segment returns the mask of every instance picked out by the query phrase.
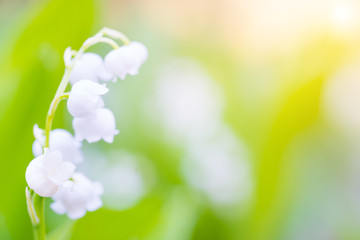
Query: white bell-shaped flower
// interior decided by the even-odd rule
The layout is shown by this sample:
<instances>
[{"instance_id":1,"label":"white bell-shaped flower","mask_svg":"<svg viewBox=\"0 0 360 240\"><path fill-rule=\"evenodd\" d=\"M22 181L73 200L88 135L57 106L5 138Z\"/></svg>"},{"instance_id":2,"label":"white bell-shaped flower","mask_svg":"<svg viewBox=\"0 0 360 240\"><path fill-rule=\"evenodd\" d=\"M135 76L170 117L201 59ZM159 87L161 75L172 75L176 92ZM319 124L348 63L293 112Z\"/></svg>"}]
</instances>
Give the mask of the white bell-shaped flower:
<instances>
[{"instance_id":1,"label":"white bell-shaped flower","mask_svg":"<svg viewBox=\"0 0 360 240\"><path fill-rule=\"evenodd\" d=\"M33 127L33 134L35 138L35 140L40 142L43 147L45 140L45 132L44 130L39 128L37 123ZM35 153L33 154L37 156L42 154L43 153L41 149L41 152L39 154L35 154Z\"/></svg>"},{"instance_id":2,"label":"white bell-shaped flower","mask_svg":"<svg viewBox=\"0 0 360 240\"><path fill-rule=\"evenodd\" d=\"M84 158L81 151L81 142L77 141L72 134L67 131L63 129L55 129L50 132L50 139L49 146L50 150L55 151L59 151L62 155L64 161L71 162L77 164L83 161ZM37 136L33 144L32 148L34 156L37 157L43 154L43 148L45 137L43 134L44 130L40 129L35 124L34 129L34 135L35 131Z\"/></svg>"},{"instance_id":3,"label":"white bell-shaped flower","mask_svg":"<svg viewBox=\"0 0 360 240\"><path fill-rule=\"evenodd\" d=\"M57 192L59 188L65 181L69 180L75 169L75 165L72 163L63 161L61 153L58 151L52 151L47 149L44 155L39 156L31 161L26 170L26 180L29 187L35 191L39 195L43 197L49 197L53 195Z\"/></svg>"},{"instance_id":4,"label":"white bell-shaped flower","mask_svg":"<svg viewBox=\"0 0 360 240\"><path fill-rule=\"evenodd\" d=\"M64 52L63 58L64 60L65 66L69 66L72 62L72 52L71 47L68 47Z\"/></svg>"},{"instance_id":5,"label":"white bell-shaped flower","mask_svg":"<svg viewBox=\"0 0 360 240\"><path fill-rule=\"evenodd\" d=\"M115 77L114 76L108 72L106 70L104 66L104 62L102 58L97 54L93 53L84 53L77 61L74 66L71 72L70 77L70 83L73 85L77 82L81 80L86 79L96 82L100 81L99 80L103 81L107 81L111 80Z\"/></svg>"},{"instance_id":6,"label":"white bell-shaped flower","mask_svg":"<svg viewBox=\"0 0 360 240\"><path fill-rule=\"evenodd\" d=\"M95 116L94 111L99 108L103 107L104 105L101 95L105 94L110 90L103 85L93 82L89 80L82 80L73 85L67 103L68 110L70 114L74 117L81 118L90 118Z\"/></svg>"},{"instance_id":7,"label":"white bell-shaped flower","mask_svg":"<svg viewBox=\"0 0 360 240\"><path fill-rule=\"evenodd\" d=\"M100 108L94 111L96 117L92 118L73 118L73 126L75 133L75 138L80 141L86 139L90 143L96 142L102 139L108 143L112 143L115 135L120 132L114 128L116 128L115 118L113 114L109 109L104 108Z\"/></svg>"},{"instance_id":8,"label":"white bell-shaped flower","mask_svg":"<svg viewBox=\"0 0 360 240\"><path fill-rule=\"evenodd\" d=\"M136 41L134 41L129 44L134 50L135 51L136 51L140 59L141 63L144 63L147 59L148 55L148 51L144 44L141 43Z\"/></svg>"},{"instance_id":9,"label":"white bell-shaped flower","mask_svg":"<svg viewBox=\"0 0 360 240\"><path fill-rule=\"evenodd\" d=\"M122 46L119 49L113 50L107 54L104 61L106 69L111 73L117 76L122 79L126 78L126 74L135 75L138 73L140 66L144 63L148 56L148 52L146 47L142 43L136 42L131 42L130 44Z\"/></svg>"},{"instance_id":10,"label":"white bell-shaped flower","mask_svg":"<svg viewBox=\"0 0 360 240\"><path fill-rule=\"evenodd\" d=\"M86 211L94 211L102 206L102 201L100 197L103 193L103 188L100 182L93 182L89 180L86 176L81 173L75 173L72 177L72 181L67 181L59 190L53 197L54 202L49 206L58 214L65 214L71 219L77 219L83 217L86 213Z\"/></svg>"}]
</instances>

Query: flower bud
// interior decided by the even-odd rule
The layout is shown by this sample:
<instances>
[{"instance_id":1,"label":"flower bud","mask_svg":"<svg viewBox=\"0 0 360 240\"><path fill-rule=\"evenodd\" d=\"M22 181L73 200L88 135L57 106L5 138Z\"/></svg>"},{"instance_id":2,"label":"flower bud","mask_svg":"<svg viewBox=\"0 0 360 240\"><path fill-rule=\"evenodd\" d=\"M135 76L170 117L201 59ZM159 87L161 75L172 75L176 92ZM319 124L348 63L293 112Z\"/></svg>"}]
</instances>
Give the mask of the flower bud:
<instances>
[{"instance_id":1,"label":"flower bud","mask_svg":"<svg viewBox=\"0 0 360 240\"><path fill-rule=\"evenodd\" d=\"M71 47L68 47L64 52L63 58L64 60L65 66L69 66L71 64L72 60L72 52Z\"/></svg>"},{"instance_id":2,"label":"flower bud","mask_svg":"<svg viewBox=\"0 0 360 240\"><path fill-rule=\"evenodd\" d=\"M118 134L119 131L115 129L116 126L114 114L108 109L104 108L100 108L94 111L96 117L92 118L73 118L73 126L75 133L75 138L80 141L86 139L90 143L96 142L102 139L109 143L113 142L114 135Z\"/></svg>"},{"instance_id":3,"label":"flower bud","mask_svg":"<svg viewBox=\"0 0 360 240\"><path fill-rule=\"evenodd\" d=\"M138 74L140 66L144 63L148 56L148 52L146 48L142 43L136 42L132 42L128 45L124 45L118 49L112 51L107 54L104 61L106 69L111 73L117 76L122 79L126 78L126 74L134 75Z\"/></svg>"},{"instance_id":4,"label":"flower bud","mask_svg":"<svg viewBox=\"0 0 360 240\"><path fill-rule=\"evenodd\" d=\"M87 79L94 82L98 82L99 80L103 81L107 81L111 80L115 77L114 76L105 70L104 63L103 59L97 54L93 53L84 53L77 61L71 72L70 79L70 83L73 85L77 82L84 79Z\"/></svg>"},{"instance_id":5,"label":"flower bud","mask_svg":"<svg viewBox=\"0 0 360 240\"><path fill-rule=\"evenodd\" d=\"M86 176L81 173L76 173L72 175L72 180L65 183L53 197L54 201L50 206L56 213L61 214L67 214L70 219L77 219L83 217L86 213L86 211L94 211L102 206L102 202L100 197L103 193L103 188L100 182L91 182Z\"/></svg>"},{"instance_id":6,"label":"flower bud","mask_svg":"<svg viewBox=\"0 0 360 240\"><path fill-rule=\"evenodd\" d=\"M93 82L89 80L82 80L73 85L67 104L68 110L73 117L81 118L85 118L94 117L94 111L99 108L103 107L104 105L101 95L108 93L108 88L105 87L105 85L101 85L97 83Z\"/></svg>"},{"instance_id":7,"label":"flower bud","mask_svg":"<svg viewBox=\"0 0 360 240\"><path fill-rule=\"evenodd\" d=\"M81 142L77 141L72 134L67 131L63 129L55 129L50 132L50 137L49 148L53 151L59 151L62 155L64 161L71 162L77 164L83 161L84 158L80 149L81 147ZM43 154L42 147L46 138L42 135L37 137L33 144L33 153L35 157L37 157ZM36 131L42 131L38 127Z\"/></svg>"},{"instance_id":8,"label":"flower bud","mask_svg":"<svg viewBox=\"0 0 360 240\"><path fill-rule=\"evenodd\" d=\"M61 185L70 178L73 173L75 169L75 165L69 162L64 162L61 153L58 151L52 151L48 149L47 150L44 155L39 156L31 161L26 170L26 181L29 187L34 190L34 192L43 197L49 197L56 193Z\"/></svg>"}]
</instances>

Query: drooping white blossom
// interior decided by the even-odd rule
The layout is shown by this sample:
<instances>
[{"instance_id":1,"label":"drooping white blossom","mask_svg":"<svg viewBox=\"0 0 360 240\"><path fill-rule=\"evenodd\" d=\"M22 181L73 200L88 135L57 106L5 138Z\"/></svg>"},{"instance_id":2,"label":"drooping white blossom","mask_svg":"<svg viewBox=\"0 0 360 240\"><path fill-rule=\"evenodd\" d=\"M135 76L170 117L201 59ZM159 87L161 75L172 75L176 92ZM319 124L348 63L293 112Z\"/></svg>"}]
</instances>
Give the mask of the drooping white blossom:
<instances>
[{"instance_id":1,"label":"drooping white blossom","mask_svg":"<svg viewBox=\"0 0 360 240\"><path fill-rule=\"evenodd\" d=\"M135 52L137 52L138 55L140 59L142 65L147 59L148 57L148 51L144 44L141 43L136 41L132 41L129 45L133 48Z\"/></svg>"},{"instance_id":2,"label":"drooping white blossom","mask_svg":"<svg viewBox=\"0 0 360 240\"><path fill-rule=\"evenodd\" d=\"M104 28L95 35L87 39L78 51L67 48L64 53L65 73L50 107L45 128L50 131L51 127L51 121L56 109L58 99L64 99L68 96L67 106L69 113L74 117L73 124L75 136L63 129L56 129L50 132L42 130L36 124L33 129L35 138L33 145L33 151L35 158L29 164L26 170L25 177L28 185L34 192L26 189L29 213L34 225L39 223L36 217L36 209L33 205L33 198L37 194L43 197L53 197L54 202L50 205L57 214L67 214L70 219L77 219L85 215L87 211L94 211L102 206L102 201L100 197L103 193L103 185L99 182L93 182L81 173L74 173L76 166L73 164L83 162L83 156L80 150L82 140L86 140L90 143L102 140L111 143L118 132L114 115L110 110L105 108L102 96L110 90L104 85L100 85L98 81L116 81L117 77L124 78L127 74L134 75L138 73L140 67L147 58L148 54L146 47L142 44L137 42L130 42L126 36L112 29ZM115 197L128 197L127 202L134 204L142 195L144 182L135 167L116 169L108 180L110 183L113 179L127 182L118 188L112 189ZM89 47L100 42L107 43L114 48L119 48L115 40L122 40L126 45L109 53L106 57L106 68L104 59L95 53L85 53ZM69 81L73 88L69 94L65 92ZM129 187L128 182L132 182L135 188ZM120 171L122 178L116 176ZM44 136L49 133L48 139Z\"/></svg>"},{"instance_id":3,"label":"drooping white blossom","mask_svg":"<svg viewBox=\"0 0 360 240\"><path fill-rule=\"evenodd\" d=\"M48 149L45 154L35 158L31 161L26 170L26 174L25 175L28 186L36 193L41 196L45 197L49 197L55 194L58 190L61 185L70 178L73 173L75 169L75 165L72 163L63 161L61 153L58 151L52 151Z\"/></svg>"},{"instance_id":4,"label":"drooping white blossom","mask_svg":"<svg viewBox=\"0 0 360 240\"><path fill-rule=\"evenodd\" d=\"M75 64L74 67L71 72L70 79L70 83L73 85L77 82L84 79L87 79L94 82L98 82L99 80L103 81L107 81L111 80L115 77L114 76L108 72L106 70L104 66L104 62L102 58L97 54L93 53L84 53L80 58Z\"/></svg>"},{"instance_id":5,"label":"drooping white blossom","mask_svg":"<svg viewBox=\"0 0 360 240\"><path fill-rule=\"evenodd\" d=\"M102 201L100 197L103 193L103 188L100 182L93 182L88 179L84 174L80 173L74 173L72 176L72 180L65 183L53 197L54 202L50 206L56 213L61 214L65 214L71 219L77 219L83 217L86 213L86 211L94 211L102 206Z\"/></svg>"},{"instance_id":6,"label":"drooping white blossom","mask_svg":"<svg viewBox=\"0 0 360 240\"><path fill-rule=\"evenodd\" d=\"M104 106L104 102L100 96L106 94L109 90L105 86L89 80L81 80L73 85L67 103L68 110L70 114L74 117L81 118L86 118L95 117L95 110Z\"/></svg>"},{"instance_id":7,"label":"drooping white blossom","mask_svg":"<svg viewBox=\"0 0 360 240\"><path fill-rule=\"evenodd\" d=\"M72 134L67 131L63 129L55 129L50 132L50 139L49 143L50 147L49 148L54 151L59 151L62 155L64 161L71 162L77 164L83 161L84 158L81 151L81 142L76 140ZM34 129L35 140L32 147L34 156L37 157L43 154L43 147L45 140L44 131L36 126L35 124Z\"/></svg>"},{"instance_id":8,"label":"drooping white blossom","mask_svg":"<svg viewBox=\"0 0 360 240\"><path fill-rule=\"evenodd\" d=\"M141 43L135 41L123 46L118 49L113 50L106 55L104 60L106 69L111 73L117 76L123 80L127 74L134 75L138 74L139 69L146 60L148 56L148 52L145 46Z\"/></svg>"},{"instance_id":9,"label":"drooping white blossom","mask_svg":"<svg viewBox=\"0 0 360 240\"><path fill-rule=\"evenodd\" d=\"M119 132L116 128L115 118L113 114L109 109L104 108L100 108L94 111L96 117L90 118L73 118L73 126L75 133L75 138L80 141L85 139L90 143L96 142L102 139L108 143L112 143L115 135L119 133Z\"/></svg>"}]
</instances>

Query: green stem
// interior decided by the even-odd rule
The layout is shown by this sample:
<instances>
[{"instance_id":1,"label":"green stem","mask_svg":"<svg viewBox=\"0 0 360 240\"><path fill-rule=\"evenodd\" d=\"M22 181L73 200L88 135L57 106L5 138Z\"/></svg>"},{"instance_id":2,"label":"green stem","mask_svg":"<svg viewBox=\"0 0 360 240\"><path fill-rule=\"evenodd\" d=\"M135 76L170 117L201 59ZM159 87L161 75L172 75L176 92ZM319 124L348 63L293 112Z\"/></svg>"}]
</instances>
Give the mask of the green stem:
<instances>
[{"instance_id":1,"label":"green stem","mask_svg":"<svg viewBox=\"0 0 360 240\"><path fill-rule=\"evenodd\" d=\"M33 225L33 228L34 240L45 240L46 234L45 224L44 207L45 198L35 194L34 199L34 207L37 215L39 219L39 223L35 225Z\"/></svg>"},{"instance_id":2,"label":"green stem","mask_svg":"<svg viewBox=\"0 0 360 240\"><path fill-rule=\"evenodd\" d=\"M45 136L46 136L44 148L49 148L49 143L50 137L49 137L51 129L52 123L53 118L54 120L56 110L58 105L61 100L66 99L69 97L69 93L61 93L63 94L56 95L53 101L52 102L48 113L46 119Z\"/></svg>"},{"instance_id":3,"label":"green stem","mask_svg":"<svg viewBox=\"0 0 360 240\"><path fill-rule=\"evenodd\" d=\"M106 43L108 44L114 49L118 49L119 47L119 46L116 42L109 38L104 37L102 38L101 38L97 41L100 42Z\"/></svg>"},{"instance_id":4,"label":"green stem","mask_svg":"<svg viewBox=\"0 0 360 240\"><path fill-rule=\"evenodd\" d=\"M53 118L54 120L56 110L60 100L68 98L69 93L64 93L68 84L71 71L74 65L73 63L71 66L67 67L63 77L57 90L54 98L51 104L46 118L45 135L45 143L44 148L49 148L50 134ZM34 240L45 240L46 233L45 226L44 206L45 198L35 194L34 199L34 205L37 215L39 219L39 223L33 226ZM79 51L77 55L74 60L74 62L79 58L83 51Z\"/></svg>"},{"instance_id":5,"label":"green stem","mask_svg":"<svg viewBox=\"0 0 360 240\"><path fill-rule=\"evenodd\" d=\"M124 34L120 32L104 27L106 28L101 29L99 33L100 34L103 36L108 36L112 38L117 39L121 41L126 45L128 45L130 42L129 38Z\"/></svg>"},{"instance_id":6,"label":"green stem","mask_svg":"<svg viewBox=\"0 0 360 240\"><path fill-rule=\"evenodd\" d=\"M78 60L85 50L82 46L79 51L75 57L72 64L66 68L65 72L53 99L50 105L46 119L45 130L45 141L44 148L49 148L50 133L53 119L54 119L56 110L60 100L68 98L68 94L64 94L64 92L69 82L70 76L70 74L73 68L76 61Z\"/></svg>"}]
</instances>

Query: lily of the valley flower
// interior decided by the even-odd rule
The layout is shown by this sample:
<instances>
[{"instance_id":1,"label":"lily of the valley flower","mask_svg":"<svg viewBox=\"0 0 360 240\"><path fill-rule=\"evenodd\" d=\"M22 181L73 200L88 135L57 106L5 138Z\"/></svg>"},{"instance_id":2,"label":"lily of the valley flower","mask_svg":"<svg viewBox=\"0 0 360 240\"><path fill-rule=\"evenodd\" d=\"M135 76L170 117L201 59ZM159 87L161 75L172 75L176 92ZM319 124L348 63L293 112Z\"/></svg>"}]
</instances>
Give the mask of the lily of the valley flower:
<instances>
[{"instance_id":1,"label":"lily of the valley flower","mask_svg":"<svg viewBox=\"0 0 360 240\"><path fill-rule=\"evenodd\" d=\"M111 73L117 76L123 80L127 74L134 75L138 74L140 66L144 63L148 56L148 52L145 46L141 43L134 41L127 45L125 45L108 53L104 59L106 69Z\"/></svg>"},{"instance_id":2,"label":"lily of the valley flower","mask_svg":"<svg viewBox=\"0 0 360 240\"><path fill-rule=\"evenodd\" d=\"M94 211L102 206L102 202L100 197L103 193L103 188L100 182L91 182L86 176L81 173L75 173L72 177L72 181L67 181L59 190L53 197L55 202L51 204L51 208L58 214L65 214L71 219L77 219L83 217L86 213L86 211Z\"/></svg>"},{"instance_id":3,"label":"lily of the valley flower","mask_svg":"<svg viewBox=\"0 0 360 240\"><path fill-rule=\"evenodd\" d=\"M84 158L80 148L81 148L81 142L77 141L72 134L67 131L63 129L55 129L50 132L50 150L55 151L59 151L62 155L64 161L71 162L77 164L83 161ZM32 148L34 156L37 157L43 154L43 150L42 148L44 144L45 138L43 134L43 130L39 129L36 124L34 127L34 134L36 135L36 139L33 144Z\"/></svg>"},{"instance_id":4,"label":"lily of the valley flower","mask_svg":"<svg viewBox=\"0 0 360 240\"><path fill-rule=\"evenodd\" d=\"M58 190L61 185L70 178L73 173L75 169L75 165L72 163L63 161L61 153L58 151L52 151L47 149L44 155L39 156L31 161L26 170L26 180L29 187L34 190L34 192L43 197L49 197L55 194Z\"/></svg>"},{"instance_id":5,"label":"lily of the valley flower","mask_svg":"<svg viewBox=\"0 0 360 240\"><path fill-rule=\"evenodd\" d=\"M67 103L68 110L73 117L84 118L95 117L95 110L104 106L103 100L100 96L105 94L110 90L103 85L93 82L89 80L82 80L73 85Z\"/></svg>"},{"instance_id":6,"label":"lily of the valley flower","mask_svg":"<svg viewBox=\"0 0 360 240\"><path fill-rule=\"evenodd\" d=\"M87 79L94 82L98 82L99 80L103 81L107 81L111 80L115 77L114 76L108 72L106 70L104 66L104 62L102 58L97 54L93 53L84 53L76 63L71 73L70 78L70 83L73 85L77 82L84 79Z\"/></svg>"},{"instance_id":7,"label":"lily of the valley flower","mask_svg":"<svg viewBox=\"0 0 360 240\"><path fill-rule=\"evenodd\" d=\"M33 129L35 138L33 145L33 151L35 158L29 164L26 170L26 181L31 190L26 189L27 204L29 212L36 234L44 236L45 224L37 210L43 208L44 202L38 195L44 197L53 197L54 202L50 206L57 214L67 214L70 219L77 219L83 217L87 211L94 211L102 206L102 201L100 197L103 193L103 186L98 182L93 182L81 173L75 173L75 163L83 162L83 156L80 149L82 140L86 140L90 143L96 142L102 139L108 143L112 143L115 135L119 132L116 128L115 117L111 110L105 108L102 96L110 90L97 82L104 81L116 81L117 77L124 79L127 74L134 75L138 73L140 67L147 58L148 54L146 47L138 42L132 42L122 33L108 28L104 28L95 35L87 39L77 51L67 48L64 53L65 72L57 91L48 111L45 130L40 129L36 124ZM58 102L63 99L67 99L67 107L69 112L74 118L72 123L74 130L75 137L66 130L60 129L51 130L52 123ZM105 60L97 54L87 52L89 47L100 42L107 43L115 49L108 54ZM72 86L70 94L65 92L69 81ZM116 40L121 40L125 45L120 48Z\"/></svg>"},{"instance_id":8,"label":"lily of the valley flower","mask_svg":"<svg viewBox=\"0 0 360 240\"><path fill-rule=\"evenodd\" d=\"M113 114L109 109L104 108L100 108L94 111L96 117L90 118L73 118L73 126L75 133L75 138L80 141L85 139L90 143L96 142L102 139L106 142L112 143L115 135L119 133L119 132L116 128L115 118Z\"/></svg>"}]
</instances>

